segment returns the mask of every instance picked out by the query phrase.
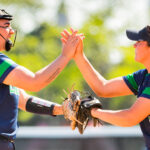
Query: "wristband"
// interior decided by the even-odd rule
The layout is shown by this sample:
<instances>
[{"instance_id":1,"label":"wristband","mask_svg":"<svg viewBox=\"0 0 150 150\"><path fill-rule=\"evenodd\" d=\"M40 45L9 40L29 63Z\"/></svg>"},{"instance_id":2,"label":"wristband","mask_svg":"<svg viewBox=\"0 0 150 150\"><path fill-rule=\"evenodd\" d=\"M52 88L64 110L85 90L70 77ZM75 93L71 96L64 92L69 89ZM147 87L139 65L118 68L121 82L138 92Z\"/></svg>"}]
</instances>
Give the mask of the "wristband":
<instances>
[{"instance_id":1,"label":"wristband","mask_svg":"<svg viewBox=\"0 0 150 150\"><path fill-rule=\"evenodd\" d=\"M27 102L26 105L26 110L29 112L37 114L41 114L44 115L42 114L54 116L56 115L53 115L53 111L55 104L50 104L49 102L45 101L44 102L39 100L38 98L34 97L30 97Z\"/></svg>"}]
</instances>

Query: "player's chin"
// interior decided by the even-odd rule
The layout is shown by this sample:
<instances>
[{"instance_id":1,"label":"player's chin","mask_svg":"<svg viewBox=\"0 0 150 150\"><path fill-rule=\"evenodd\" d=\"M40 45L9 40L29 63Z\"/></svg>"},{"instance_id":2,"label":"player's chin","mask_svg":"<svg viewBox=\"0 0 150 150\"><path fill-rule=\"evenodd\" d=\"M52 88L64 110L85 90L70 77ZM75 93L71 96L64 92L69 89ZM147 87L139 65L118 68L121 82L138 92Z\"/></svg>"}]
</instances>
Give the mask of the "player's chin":
<instances>
[{"instance_id":1,"label":"player's chin","mask_svg":"<svg viewBox=\"0 0 150 150\"><path fill-rule=\"evenodd\" d=\"M142 62L143 59L140 57L135 56L135 61L140 63L143 64L143 60Z\"/></svg>"},{"instance_id":2,"label":"player's chin","mask_svg":"<svg viewBox=\"0 0 150 150\"><path fill-rule=\"evenodd\" d=\"M139 62L138 61L138 60L136 56L135 57L135 61Z\"/></svg>"}]
</instances>

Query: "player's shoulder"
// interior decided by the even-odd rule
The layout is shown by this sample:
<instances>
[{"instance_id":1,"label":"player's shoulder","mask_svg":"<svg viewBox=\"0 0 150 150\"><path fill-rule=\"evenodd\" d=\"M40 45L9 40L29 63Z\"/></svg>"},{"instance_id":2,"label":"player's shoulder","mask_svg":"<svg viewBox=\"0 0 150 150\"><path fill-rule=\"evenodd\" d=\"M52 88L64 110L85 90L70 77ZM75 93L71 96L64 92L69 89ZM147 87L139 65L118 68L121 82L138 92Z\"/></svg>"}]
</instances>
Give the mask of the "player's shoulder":
<instances>
[{"instance_id":1,"label":"player's shoulder","mask_svg":"<svg viewBox=\"0 0 150 150\"><path fill-rule=\"evenodd\" d=\"M147 74L148 73L147 69L141 69L133 73L133 75L143 76Z\"/></svg>"},{"instance_id":2,"label":"player's shoulder","mask_svg":"<svg viewBox=\"0 0 150 150\"><path fill-rule=\"evenodd\" d=\"M6 62L8 64L13 65L11 64L16 64L14 61L4 54L2 53L0 53L0 64L3 64L1 63Z\"/></svg>"},{"instance_id":3,"label":"player's shoulder","mask_svg":"<svg viewBox=\"0 0 150 150\"><path fill-rule=\"evenodd\" d=\"M9 57L4 54L0 52L0 60L2 58L7 59L11 59Z\"/></svg>"},{"instance_id":4,"label":"player's shoulder","mask_svg":"<svg viewBox=\"0 0 150 150\"><path fill-rule=\"evenodd\" d=\"M11 59L9 57L2 53L0 53L0 61L4 61L7 60L5 61L9 60L10 62Z\"/></svg>"}]
</instances>

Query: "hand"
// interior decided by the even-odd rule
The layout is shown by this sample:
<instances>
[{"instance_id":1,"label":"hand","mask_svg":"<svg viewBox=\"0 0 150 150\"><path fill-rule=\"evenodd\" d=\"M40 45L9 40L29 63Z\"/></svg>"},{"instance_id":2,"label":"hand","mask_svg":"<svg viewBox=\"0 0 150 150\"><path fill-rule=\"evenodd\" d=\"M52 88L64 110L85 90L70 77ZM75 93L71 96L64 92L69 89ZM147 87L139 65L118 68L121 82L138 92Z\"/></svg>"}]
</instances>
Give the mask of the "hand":
<instances>
[{"instance_id":1,"label":"hand","mask_svg":"<svg viewBox=\"0 0 150 150\"><path fill-rule=\"evenodd\" d=\"M77 34L77 35L79 39L79 43L76 49L76 51L74 57L75 61L78 57L79 59L79 56L83 56L83 40L85 37L82 32L81 34ZM71 31L74 32L74 31L71 27Z\"/></svg>"},{"instance_id":2,"label":"hand","mask_svg":"<svg viewBox=\"0 0 150 150\"><path fill-rule=\"evenodd\" d=\"M91 116L97 118L96 114L97 114L98 109L101 109L99 108L92 108L91 111Z\"/></svg>"},{"instance_id":3,"label":"hand","mask_svg":"<svg viewBox=\"0 0 150 150\"><path fill-rule=\"evenodd\" d=\"M69 34L64 34L65 38L60 40L62 41L63 44L62 55L63 56L65 56L68 60L72 59L75 53L77 46L79 42L79 39L76 35L78 31L73 31L71 35L68 33Z\"/></svg>"},{"instance_id":4,"label":"hand","mask_svg":"<svg viewBox=\"0 0 150 150\"><path fill-rule=\"evenodd\" d=\"M83 39L85 38L83 34L76 34L76 38L77 36L79 40L79 42L77 46L76 51L73 57L74 59L78 57L80 54L83 55ZM63 44L64 46L71 35L66 29L61 33L62 37L61 40ZM71 28L70 31L71 29L72 34L76 31Z\"/></svg>"},{"instance_id":5,"label":"hand","mask_svg":"<svg viewBox=\"0 0 150 150\"><path fill-rule=\"evenodd\" d=\"M97 108L92 108L91 111L91 116L94 117L96 116L94 115L97 110Z\"/></svg>"},{"instance_id":6,"label":"hand","mask_svg":"<svg viewBox=\"0 0 150 150\"><path fill-rule=\"evenodd\" d=\"M83 39L85 38L81 37L79 39L79 44L77 46L76 51L74 56L74 60L76 60L80 57L78 56L83 56L84 52L83 54Z\"/></svg>"}]
</instances>

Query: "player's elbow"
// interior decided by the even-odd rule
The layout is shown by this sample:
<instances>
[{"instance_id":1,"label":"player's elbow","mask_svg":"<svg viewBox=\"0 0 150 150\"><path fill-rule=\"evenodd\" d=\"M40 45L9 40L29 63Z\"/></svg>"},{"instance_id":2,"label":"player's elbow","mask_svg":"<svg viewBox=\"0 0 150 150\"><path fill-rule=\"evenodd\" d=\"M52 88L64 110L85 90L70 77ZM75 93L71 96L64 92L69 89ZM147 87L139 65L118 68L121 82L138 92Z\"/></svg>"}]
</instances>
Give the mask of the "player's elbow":
<instances>
[{"instance_id":1,"label":"player's elbow","mask_svg":"<svg viewBox=\"0 0 150 150\"><path fill-rule=\"evenodd\" d=\"M44 88L44 85L37 82L35 82L33 81L27 88L26 90L33 92L38 92Z\"/></svg>"},{"instance_id":2,"label":"player's elbow","mask_svg":"<svg viewBox=\"0 0 150 150\"><path fill-rule=\"evenodd\" d=\"M99 91L95 92L98 97L105 97L103 98L107 97L105 98L109 97L109 95L106 91Z\"/></svg>"},{"instance_id":3,"label":"player's elbow","mask_svg":"<svg viewBox=\"0 0 150 150\"><path fill-rule=\"evenodd\" d=\"M109 89L107 85L108 81L106 79L104 83L103 81L103 84L97 85L97 86L94 90L95 94L100 97L107 97L105 98L109 97L112 97L113 95L110 89L110 86Z\"/></svg>"},{"instance_id":4,"label":"player's elbow","mask_svg":"<svg viewBox=\"0 0 150 150\"><path fill-rule=\"evenodd\" d=\"M43 88L35 87L30 90L32 92L38 92Z\"/></svg>"},{"instance_id":5,"label":"player's elbow","mask_svg":"<svg viewBox=\"0 0 150 150\"><path fill-rule=\"evenodd\" d=\"M30 91L34 92L38 92L44 88L47 84L47 82L43 81L41 78L36 75L33 79L31 83L30 81Z\"/></svg>"},{"instance_id":6,"label":"player's elbow","mask_svg":"<svg viewBox=\"0 0 150 150\"><path fill-rule=\"evenodd\" d=\"M39 86L31 86L31 87L26 89L27 91L34 92L39 92L42 88Z\"/></svg>"},{"instance_id":7,"label":"player's elbow","mask_svg":"<svg viewBox=\"0 0 150 150\"><path fill-rule=\"evenodd\" d=\"M108 97L112 97L112 95L108 92L110 91L107 91L104 87L100 89L96 91L95 90L95 94L99 97L102 97L107 98Z\"/></svg>"},{"instance_id":8,"label":"player's elbow","mask_svg":"<svg viewBox=\"0 0 150 150\"><path fill-rule=\"evenodd\" d=\"M99 97L105 97L107 93L106 92L103 87L101 88L97 87L99 88L93 88L94 93Z\"/></svg>"}]
</instances>

